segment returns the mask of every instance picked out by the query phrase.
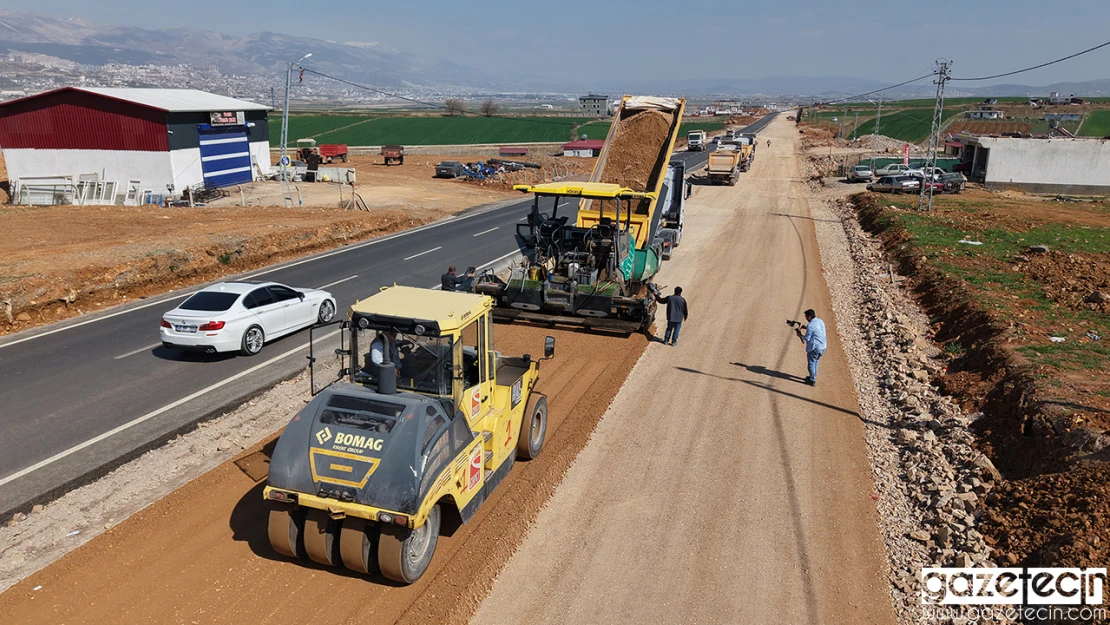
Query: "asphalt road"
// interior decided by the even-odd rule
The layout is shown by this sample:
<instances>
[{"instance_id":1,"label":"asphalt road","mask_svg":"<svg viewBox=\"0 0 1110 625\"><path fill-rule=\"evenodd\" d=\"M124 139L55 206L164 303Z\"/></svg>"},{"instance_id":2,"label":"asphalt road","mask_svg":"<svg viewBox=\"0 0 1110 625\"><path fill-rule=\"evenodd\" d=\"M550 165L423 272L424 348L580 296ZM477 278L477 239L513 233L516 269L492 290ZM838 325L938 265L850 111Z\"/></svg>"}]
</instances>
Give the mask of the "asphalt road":
<instances>
[{"instance_id":1,"label":"asphalt road","mask_svg":"<svg viewBox=\"0 0 1110 625\"><path fill-rule=\"evenodd\" d=\"M161 316L196 289L189 289L12 336L0 342L0 484L0 514L54 495L113 466L198 421L228 408L306 367L308 330L268 343L259 356L248 358L231 355L211 356L168 351L161 347L157 329ZM272 280L296 287L328 289L336 298L341 314L355 301L389 284L432 287L448 266L485 266L518 251L514 227L526 217L530 200L523 199L447 219L422 227L251 272L239 278ZM692 171L704 165L709 152L680 152L673 155ZM756 133L770 121L770 115L744 130Z\"/></svg>"}]
</instances>

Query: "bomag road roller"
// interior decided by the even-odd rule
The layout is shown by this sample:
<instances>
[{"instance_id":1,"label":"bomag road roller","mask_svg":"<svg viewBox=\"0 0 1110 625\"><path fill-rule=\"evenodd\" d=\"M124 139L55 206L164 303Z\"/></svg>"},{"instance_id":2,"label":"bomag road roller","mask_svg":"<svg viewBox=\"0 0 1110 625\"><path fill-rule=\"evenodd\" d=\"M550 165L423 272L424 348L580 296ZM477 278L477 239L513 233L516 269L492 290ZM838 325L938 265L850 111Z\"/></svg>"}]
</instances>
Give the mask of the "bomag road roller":
<instances>
[{"instance_id":1,"label":"bomag road roller","mask_svg":"<svg viewBox=\"0 0 1110 625\"><path fill-rule=\"evenodd\" d=\"M269 507L268 533L271 546L281 554L382 576L399 583L413 583L423 575L432 560L444 519L467 523L508 473L517 458L532 459L543 447L547 424L547 399L535 389L541 360L529 356L507 357L493 350L492 299L482 295L393 286L355 304L341 325L350 341L340 348L342 377L322 389L290 422L278 441L271 460L264 497ZM543 360L554 356L555 339L546 337Z\"/></svg>"}]
</instances>

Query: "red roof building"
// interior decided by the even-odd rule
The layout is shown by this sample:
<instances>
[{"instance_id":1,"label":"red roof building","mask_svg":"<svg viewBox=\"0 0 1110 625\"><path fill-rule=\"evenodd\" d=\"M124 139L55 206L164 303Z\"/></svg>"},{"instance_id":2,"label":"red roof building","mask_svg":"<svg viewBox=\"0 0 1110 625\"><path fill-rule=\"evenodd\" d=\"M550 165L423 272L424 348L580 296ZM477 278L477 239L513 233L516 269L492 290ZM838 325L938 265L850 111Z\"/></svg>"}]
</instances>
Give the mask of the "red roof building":
<instances>
[{"instance_id":1,"label":"red roof building","mask_svg":"<svg viewBox=\"0 0 1110 625\"><path fill-rule=\"evenodd\" d=\"M179 195L185 188L198 185L217 187L248 182L270 167L267 106L191 89L64 88L0 103L0 137L14 202L39 204L63 201L79 204L141 203L153 196Z\"/></svg>"},{"instance_id":2,"label":"red roof building","mask_svg":"<svg viewBox=\"0 0 1110 625\"><path fill-rule=\"evenodd\" d=\"M574 141L563 145L563 156L586 157L594 157L599 156L604 146L605 141L597 139L585 139Z\"/></svg>"}]
</instances>

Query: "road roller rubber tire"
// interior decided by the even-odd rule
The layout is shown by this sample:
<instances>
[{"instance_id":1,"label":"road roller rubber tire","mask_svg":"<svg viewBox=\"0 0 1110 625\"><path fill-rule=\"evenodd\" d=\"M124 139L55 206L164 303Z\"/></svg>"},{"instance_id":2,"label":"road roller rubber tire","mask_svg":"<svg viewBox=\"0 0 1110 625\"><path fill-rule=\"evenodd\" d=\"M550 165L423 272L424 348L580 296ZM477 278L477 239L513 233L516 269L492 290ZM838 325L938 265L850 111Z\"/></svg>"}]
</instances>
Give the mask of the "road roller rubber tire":
<instances>
[{"instance_id":1,"label":"road roller rubber tire","mask_svg":"<svg viewBox=\"0 0 1110 625\"><path fill-rule=\"evenodd\" d=\"M383 576L393 581L408 584L416 582L426 571L430 564L437 544L441 521L440 505L436 504L430 512L422 528L414 530L394 525L382 524L378 551L378 565Z\"/></svg>"},{"instance_id":2,"label":"road roller rubber tire","mask_svg":"<svg viewBox=\"0 0 1110 625\"><path fill-rule=\"evenodd\" d=\"M301 509L286 506L281 508L271 508L269 512L268 525L268 538L273 549L280 554L295 558L305 556L303 539L304 513Z\"/></svg>"},{"instance_id":3,"label":"road roller rubber tire","mask_svg":"<svg viewBox=\"0 0 1110 625\"><path fill-rule=\"evenodd\" d=\"M339 551L339 522L332 520L326 511L312 509L307 512L304 525L304 543L306 555L312 560L320 564L335 566L341 564L341 557Z\"/></svg>"},{"instance_id":4,"label":"road roller rubber tire","mask_svg":"<svg viewBox=\"0 0 1110 625\"><path fill-rule=\"evenodd\" d=\"M546 397L538 392L530 396L527 406L522 418L517 445L517 458L528 460L537 457L542 449L545 439L548 420L548 409Z\"/></svg>"},{"instance_id":5,"label":"road roller rubber tire","mask_svg":"<svg viewBox=\"0 0 1110 625\"><path fill-rule=\"evenodd\" d=\"M380 534L380 529L378 525L359 518L346 518L343 523L340 532L340 550L343 564L348 569L366 574L374 574L379 573L377 547Z\"/></svg>"}]
</instances>

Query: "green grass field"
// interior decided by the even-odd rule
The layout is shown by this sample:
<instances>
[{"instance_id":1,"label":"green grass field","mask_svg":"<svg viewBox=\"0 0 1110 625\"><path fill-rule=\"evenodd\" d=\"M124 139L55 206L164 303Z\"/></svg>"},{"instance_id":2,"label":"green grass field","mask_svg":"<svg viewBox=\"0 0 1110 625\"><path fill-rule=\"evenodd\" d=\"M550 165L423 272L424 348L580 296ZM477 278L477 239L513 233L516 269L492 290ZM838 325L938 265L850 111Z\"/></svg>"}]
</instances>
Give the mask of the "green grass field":
<instances>
[{"instance_id":1,"label":"green grass field","mask_svg":"<svg viewBox=\"0 0 1110 625\"><path fill-rule=\"evenodd\" d=\"M590 139L606 139L611 126L611 121L597 121L585 124L579 127L576 132L578 138L585 134Z\"/></svg>"},{"instance_id":2,"label":"green grass field","mask_svg":"<svg viewBox=\"0 0 1110 625\"><path fill-rule=\"evenodd\" d=\"M297 138L313 137L320 143L344 143L350 145L374 145L391 144L414 145L454 145L461 144L559 142L569 140L572 127L591 121L587 118L549 117L387 117L312 115L291 115L289 123L289 145L294 145ZM280 118L270 121L271 144L280 143Z\"/></svg>"},{"instance_id":3,"label":"green grass field","mask_svg":"<svg viewBox=\"0 0 1110 625\"><path fill-rule=\"evenodd\" d=\"M370 116L332 115L299 115L291 114L289 118L289 145L294 145L297 138L307 138L353 124L368 122L374 118ZM280 145L281 115L277 115L269 119L269 129L271 141L271 145Z\"/></svg>"},{"instance_id":4,"label":"green grass field","mask_svg":"<svg viewBox=\"0 0 1110 625\"><path fill-rule=\"evenodd\" d=\"M901 140L916 143L927 138L931 125L932 113L931 109L911 109L882 115L879 129L880 134ZM874 133L875 119L866 122L862 122L856 132L860 136ZM946 108L944 112L944 120L948 119L963 112L963 108Z\"/></svg>"},{"instance_id":5,"label":"green grass field","mask_svg":"<svg viewBox=\"0 0 1110 625\"><path fill-rule=\"evenodd\" d=\"M1091 111L1083 123L1080 129L1080 134L1084 136L1101 137L1110 136L1110 110L1105 109Z\"/></svg>"}]
</instances>

